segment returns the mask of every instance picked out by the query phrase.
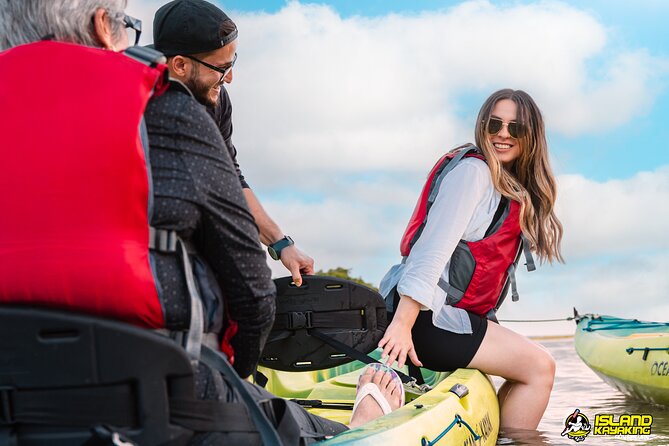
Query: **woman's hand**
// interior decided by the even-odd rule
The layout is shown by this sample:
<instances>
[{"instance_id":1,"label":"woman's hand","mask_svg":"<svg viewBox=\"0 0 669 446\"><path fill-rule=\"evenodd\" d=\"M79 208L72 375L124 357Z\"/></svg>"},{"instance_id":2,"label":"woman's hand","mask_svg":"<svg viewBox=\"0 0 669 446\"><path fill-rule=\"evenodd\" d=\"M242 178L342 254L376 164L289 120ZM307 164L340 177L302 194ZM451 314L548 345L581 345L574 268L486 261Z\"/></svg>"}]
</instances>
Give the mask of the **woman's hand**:
<instances>
[{"instance_id":1,"label":"woman's hand","mask_svg":"<svg viewBox=\"0 0 669 446\"><path fill-rule=\"evenodd\" d=\"M420 367L422 364L416 354L412 340L411 330L418 314L420 310L420 305L408 296L401 296L400 302L393 318L378 346L383 349L382 356L382 361L387 357L385 364L391 366L396 359L398 362L398 368L404 367L408 355L413 364Z\"/></svg>"}]
</instances>

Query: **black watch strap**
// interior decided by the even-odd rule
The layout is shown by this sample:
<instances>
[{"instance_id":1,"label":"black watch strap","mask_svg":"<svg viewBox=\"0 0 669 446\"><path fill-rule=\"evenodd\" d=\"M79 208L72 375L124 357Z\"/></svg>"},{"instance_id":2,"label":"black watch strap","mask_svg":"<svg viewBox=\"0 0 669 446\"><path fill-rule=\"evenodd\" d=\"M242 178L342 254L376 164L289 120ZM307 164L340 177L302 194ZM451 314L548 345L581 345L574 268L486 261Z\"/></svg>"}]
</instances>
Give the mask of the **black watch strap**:
<instances>
[{"instance_id":1,"label":"black watch strap","mask_svg":"<svg viewBox=\"0 0 669 446\"><path fill-rule=\"evenodd\" d=\"M268 252L274 260L279 260L281 257L281 251L285 248L289 246L294 245L293 239L289 236L284 236L283 238L268 246Z\"/></svg>"}]
</instances>

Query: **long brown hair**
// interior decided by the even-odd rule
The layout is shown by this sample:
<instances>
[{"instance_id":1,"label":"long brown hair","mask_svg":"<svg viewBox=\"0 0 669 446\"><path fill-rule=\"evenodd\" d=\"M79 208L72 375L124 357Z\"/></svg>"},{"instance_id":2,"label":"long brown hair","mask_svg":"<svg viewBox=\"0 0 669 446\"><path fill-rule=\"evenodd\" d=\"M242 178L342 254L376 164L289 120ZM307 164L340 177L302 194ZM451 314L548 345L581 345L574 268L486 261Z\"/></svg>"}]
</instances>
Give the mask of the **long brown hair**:
<instances>
[{"instance_id":1,"label":"long brown hair","mask_svg":"<svg viewBox=\"0 0 669 446\"><path fill-rule=\"evenodd\" d=\"M541 260L564 262L560 250L563 228L554 211L557 192L556 182L549 161L544 122L540 110L530 95L521 90L503 89L492 94L484 103L478 115L475 132L476 145L482 149L491 173L494 186L502 195L521 204L521 214L520 221L521 229L529 241L532 249ZM520 155L506 170L497 158L487 133L487 124L496 103L503 99L513 100L517 106L517 122L525 127L525 132L519 139Z\"/></svg>"}]
</instances>

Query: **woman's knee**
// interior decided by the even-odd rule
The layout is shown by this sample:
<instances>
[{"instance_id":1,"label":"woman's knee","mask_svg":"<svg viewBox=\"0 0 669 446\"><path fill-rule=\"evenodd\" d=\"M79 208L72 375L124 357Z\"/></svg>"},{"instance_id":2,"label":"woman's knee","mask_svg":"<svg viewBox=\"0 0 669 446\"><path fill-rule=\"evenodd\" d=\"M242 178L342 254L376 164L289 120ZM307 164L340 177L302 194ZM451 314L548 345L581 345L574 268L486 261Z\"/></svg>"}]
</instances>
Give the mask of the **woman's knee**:
<instances>
[{"instance_id":1,"label":"woman's knee","mask_svg":"<svg viewBox=\"0 0 669 446\"><path fill-rule=\"evenodd\" d=\"M549 389L553 386L556 369L556 362L549 352L542 348L538 348L531 359L532 368L533 372L531 378L533 382Z\"/></svg>"}]
</instances>

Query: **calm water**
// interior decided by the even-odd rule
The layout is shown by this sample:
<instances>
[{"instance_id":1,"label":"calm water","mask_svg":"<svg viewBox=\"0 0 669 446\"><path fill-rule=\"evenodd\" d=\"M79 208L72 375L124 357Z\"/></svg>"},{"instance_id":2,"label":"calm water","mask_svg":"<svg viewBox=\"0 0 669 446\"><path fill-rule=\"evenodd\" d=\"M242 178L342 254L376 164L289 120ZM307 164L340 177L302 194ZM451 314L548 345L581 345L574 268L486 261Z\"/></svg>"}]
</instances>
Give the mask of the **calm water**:
<instances>
[{"instance_id":1,"label":"calm water","mask_svg":"<svg viewBox=\"0 0 669 446\"><path fill-rule=\"evenodd\" d=\"M552 395L547 409L536 433L518 432L501 432L498 441L498 445L625 445L669 445L669 408L639 401L628 398L605 383L580 360L574 348L572 339L555 341L546 341L541 343L551 352L557 363L556 379ZM644 437L587 436L583 442L578 443L560 435L564 427L564 420L577 408L586 415L592 424L596 413L610 413L618 415L625 413L637 413L653 415L652 435ZM501 380L495 379L498 386Z\"/></svg>"}]
</instances>

